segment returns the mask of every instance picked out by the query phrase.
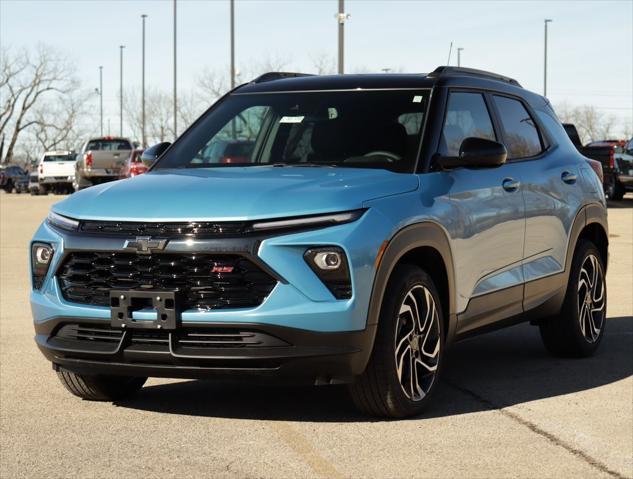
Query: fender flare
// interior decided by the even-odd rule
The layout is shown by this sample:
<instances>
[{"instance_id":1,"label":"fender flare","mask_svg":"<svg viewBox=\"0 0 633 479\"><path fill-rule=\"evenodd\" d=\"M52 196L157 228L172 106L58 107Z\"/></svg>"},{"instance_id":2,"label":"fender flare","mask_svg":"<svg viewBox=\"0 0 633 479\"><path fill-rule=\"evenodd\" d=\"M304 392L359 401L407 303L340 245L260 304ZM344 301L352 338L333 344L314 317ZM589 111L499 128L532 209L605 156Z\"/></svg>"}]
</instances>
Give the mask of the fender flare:
<instances>
[{"instance_id":1,"label":"fender flare","mask_svg":"<svg viewBox=\"0 0 633 479\"><path fill-rule=\"evenodd\" d=\"M453 338L457 323L455 293L455 273L452 255L447 234L439 225L433 222L427 221L404 227L392 236L380 260L374 279L368 312L367 325L376 325L379 321L380 311L388 281L396 265L404 255L413 250L422 247L430 247L438 251L444 263L448 282L448 313L444 315L448 321L446 339L447 344Z\"/></svg>"},{"instance_id":2,"label":"fender flare","mask_svg":"<svg viewBox=\"0 0 633 479\"><path fill-rule=\"evenodd\" d=\"M603 230L606 236L608 244L608 230L607 211L605 207L599 204L592 203L582 207L575 218L571 230L566 255L564 268L566 284L569 276L574 253L581 233L585 227L591 224L598 224ZM605 265L606 268L606 260Z\"/></svg>"}]
</instances>

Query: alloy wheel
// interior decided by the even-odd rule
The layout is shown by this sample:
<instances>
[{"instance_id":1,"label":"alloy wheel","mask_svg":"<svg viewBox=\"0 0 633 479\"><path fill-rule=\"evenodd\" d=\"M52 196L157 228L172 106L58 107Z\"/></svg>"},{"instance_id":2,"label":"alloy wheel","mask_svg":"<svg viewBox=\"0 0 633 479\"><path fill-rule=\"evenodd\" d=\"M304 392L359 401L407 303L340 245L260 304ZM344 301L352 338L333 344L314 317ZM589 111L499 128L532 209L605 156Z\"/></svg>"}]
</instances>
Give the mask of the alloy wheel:
<instances>
[{"instance_id":1,"label":"alloy wheel","mask_svg":"<svg viewBox=\"0 0 633 479\"><path fill-rule=\"evenodd\" d=\"M397 376L402 389L407 398L413 401L420 401L428 394L435 380L440 358L441 336L440 321L434 298L429 289L421 285L415 285L407 292L399 309L395 338L395 359Z\"/></svg>"},{"instance_id":2,"label":"alloy wheel","mask_svg":"<svg viewBox=\"0 0 633 479\"><path fill-rule=\"evenodd\" d=\"M580 270L578 285L578 309L579 313L578 318L581 332L586 340L591 343L595 342L600 336L605 318L606 306L604 274L598 258L594 255L590 254L585 259Z\"/></svg>"}]
</instances>

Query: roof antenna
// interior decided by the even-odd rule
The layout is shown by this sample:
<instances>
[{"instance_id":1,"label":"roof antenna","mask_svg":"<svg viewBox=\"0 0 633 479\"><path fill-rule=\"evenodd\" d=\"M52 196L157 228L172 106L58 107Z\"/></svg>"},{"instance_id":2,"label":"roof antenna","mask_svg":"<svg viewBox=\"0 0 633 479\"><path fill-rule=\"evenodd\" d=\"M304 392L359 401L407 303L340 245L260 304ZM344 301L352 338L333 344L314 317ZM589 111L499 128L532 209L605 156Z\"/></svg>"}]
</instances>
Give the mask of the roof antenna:
<instances>
[{"instance_id":1,"label":"roof antenna","mask_svg":"<svg viewBox=\"0 0 633 479\"><path fill-rule=\"evenodd\" d=\"M448 59L447 62L447 66L450 66L450 61L452 50L453 45L453 41L451 41L449 49Z\"/></svg>"}]
</instances>

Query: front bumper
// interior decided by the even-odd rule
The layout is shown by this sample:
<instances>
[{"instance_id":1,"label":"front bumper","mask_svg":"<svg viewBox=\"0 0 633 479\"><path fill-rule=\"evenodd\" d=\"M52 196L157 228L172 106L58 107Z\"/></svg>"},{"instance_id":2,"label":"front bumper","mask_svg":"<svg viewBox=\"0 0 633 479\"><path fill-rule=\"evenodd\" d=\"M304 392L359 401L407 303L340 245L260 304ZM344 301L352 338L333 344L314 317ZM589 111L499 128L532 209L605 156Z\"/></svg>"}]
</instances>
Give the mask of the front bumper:
<instances>
[{"instance_id":1,"label":"front bumper","mask_svg":"<svg viewBox=\"0 0 633 479\"><path fill-rule=\"evenodd\" d=\"M376 326L370 326L362 331L330 333L320 333L291 328L257 324L231 323L224 324L214 323L184 324L173 332L136 329L124 330L110 327L108 322L98 319L57 318L36 325L36 342L40 350L53 364L81 374L103 374L189 378L202 378L228 374L300 377L317 384L348 382L363 371L370 355Z\"/></svg>"}]
</instances>

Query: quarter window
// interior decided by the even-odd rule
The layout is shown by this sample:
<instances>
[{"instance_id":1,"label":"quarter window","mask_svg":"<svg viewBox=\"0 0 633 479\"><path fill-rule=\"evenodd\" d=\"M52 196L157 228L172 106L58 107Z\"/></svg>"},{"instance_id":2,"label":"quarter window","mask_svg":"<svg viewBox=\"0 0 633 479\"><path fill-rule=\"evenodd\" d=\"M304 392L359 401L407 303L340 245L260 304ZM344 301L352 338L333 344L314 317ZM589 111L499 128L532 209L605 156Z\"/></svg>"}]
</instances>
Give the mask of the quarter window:
<instances>
[{"instance_id":1,"label":"quarter window","mask_svg":"<svg viewBox=\"0 0 633 479\"><path fill-rule=\"evenodd\" d=\"M501 123L504 133L508 155L508 159L518 159L532 157L541 153L543 149L539 132L535 122L521 102L517 100L500 96L494 96L494 101L499 113Z\"/></svg>"},{"instance_id":2,"label":"quarter window","mask_svg":"<svg viewBox=\"0 0 633 479\"><path fill-rule=\"evenodd\" d=\"M478 93L455 92L450 94L448 102L447 111L443 127L439 154L443 156L454 157L458 156L461 143L465 138L474 137L496 141L494 129L483 95Z\"/></svg>"}]
</instances>

